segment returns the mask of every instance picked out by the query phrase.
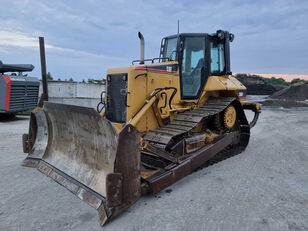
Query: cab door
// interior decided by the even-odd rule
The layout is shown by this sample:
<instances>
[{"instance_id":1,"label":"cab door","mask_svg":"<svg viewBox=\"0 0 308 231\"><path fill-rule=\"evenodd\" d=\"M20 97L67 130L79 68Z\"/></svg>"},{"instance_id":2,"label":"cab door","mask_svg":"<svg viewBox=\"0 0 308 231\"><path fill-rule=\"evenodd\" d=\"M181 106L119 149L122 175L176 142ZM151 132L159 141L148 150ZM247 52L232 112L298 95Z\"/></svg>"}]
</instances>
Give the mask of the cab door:
<instances>
[{"instance_id":1,"label":"cab door","mask_svg":"<svg viewBox=\"0 0 308 231\"><path fill-rule=\"evenodd\" d=\"M186 36L181 38L181 49L179 58L180 64L180 70L181 92L181 99L196 99L199 97L208 76L205 71L206 67L205 65L206 53L206 40L205 36Z\"/></svg>"}]
</instances>

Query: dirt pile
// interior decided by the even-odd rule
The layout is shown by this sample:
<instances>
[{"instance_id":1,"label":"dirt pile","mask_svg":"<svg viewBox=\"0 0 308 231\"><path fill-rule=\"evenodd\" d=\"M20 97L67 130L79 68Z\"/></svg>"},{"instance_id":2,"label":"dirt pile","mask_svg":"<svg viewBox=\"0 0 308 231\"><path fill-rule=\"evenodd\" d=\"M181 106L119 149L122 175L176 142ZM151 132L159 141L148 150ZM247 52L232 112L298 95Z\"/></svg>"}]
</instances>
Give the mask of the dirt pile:
<instances>
[{"instance_id":1,"label":"dirt pile","mask_svg":"<svg viewBox=\"0 0 308 231\"><path fill-rule=\"evenodd\" d=\"M308 100L308 83L298 83L294 84L271 95L271 98L274 99L279 99L295 101L303 101Z\"/></svg>"},{"instance_id":2,"label":"dirt pile","mask_svg":"<svg viewBox=\"0 0 308 231\"><path fill-rule=\"evenodd\" d=\"M241 76L237 75L236 77L247 89L247 94L250 95L270 95L276 92L278 89L271 85L266 83L261 79L250 77Z\"/></svg>"}]
</instances>

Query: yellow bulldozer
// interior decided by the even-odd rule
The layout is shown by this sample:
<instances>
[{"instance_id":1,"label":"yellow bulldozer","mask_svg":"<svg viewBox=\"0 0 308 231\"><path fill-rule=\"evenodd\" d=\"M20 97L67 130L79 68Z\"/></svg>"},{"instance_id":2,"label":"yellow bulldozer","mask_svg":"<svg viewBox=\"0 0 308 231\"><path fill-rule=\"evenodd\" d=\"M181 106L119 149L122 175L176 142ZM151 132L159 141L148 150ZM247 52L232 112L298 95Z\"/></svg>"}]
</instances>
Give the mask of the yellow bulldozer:
<instances>
[{"instance_id":1,"label":"yellow bulldozer","mask_svg":"<svg viewBox=\"0 0 308 231\"><path fill-rule=\"evenodd\" d=\"M107 69L106 92L102 92L102 99L97 109L49 102L47 89L44 44L40 44L44 91L38 108L33 111L30 118L29 133L23 135L23 151L28 154L22 165L36 168L66 188L93 207L98 210L101 225L112 219L136 202L143 195L157 193L210 161L218 161L242 152L248 144L250 136L250 129L256 124L260 111L260 104L244 102L246 88L236 78L232 77L230 67L230 44L235 36L227 31L219 30L214 34L200 33L181 33L163 38L161 43L160 57L151 59L144 59L144 36L139 32L141 56L139 60L134 60L131 66ZM249 123L244 113L245 109L253 111L254 117Z\"/></svg>"}]
</instances>

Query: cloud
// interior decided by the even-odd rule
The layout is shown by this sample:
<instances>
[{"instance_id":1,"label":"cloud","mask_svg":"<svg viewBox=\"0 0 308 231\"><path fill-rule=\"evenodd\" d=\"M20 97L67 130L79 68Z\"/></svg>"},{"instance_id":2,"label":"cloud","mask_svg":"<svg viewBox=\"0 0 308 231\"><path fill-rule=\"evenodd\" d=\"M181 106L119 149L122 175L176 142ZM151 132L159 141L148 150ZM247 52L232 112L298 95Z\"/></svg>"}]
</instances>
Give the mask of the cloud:
<instances>
[{"instance_id":1,"label":"cloud","mask_svg":"<svg viewBox=\"0 0 308 231\"><path fill-rule=\"evenodd\" d=\"M26 34L19 32L6 30L0 29L0 35L1 33L0 40L0 46L16 46L26 48L32 48L37 47L38 44L35 38L27 36Z\"/></svg>"},{"instance_id":2,"label":"cloud","mask_svg":"<svg viewBox=\"0 0 308 231\"><path fill-rule=\"evenodd\" d=\"M37 49L38 47L38 38L32 37L25 34L21 32L5 30L0 30L0 35L1 33L0 42L0 46L15 46L23 48L32 48ZM86 51L70 49L71 48L65 48L52 45L48 44L45 44L45 49L49 50L53 50L62 53L60 52L67 53L71 53L72 55L85 56L93 58L103 59L118 60L122 61L126 58L107 56L99 54L94 54Z\"/></svg>"},{"instance_id":3,"label":"cloud","mask_svg":"<svg viewBox=\"0 0 308 231\"><path fill-rule=\"evenodd\" d=\"M145 37L146 45L146 58L158 56L161 38L168 35L177 33L177 20L180 19L180 32L214 32L218 29L226 29L235 34L235 40L231 46L233 72L270 72L308 73L307 61L308 41L308 2L304 0L275 0L271 1L235 0L223 1L211 0L207 1L197 0L142 1L138 0L126 1L122 0L104 1L95 0L83 1L70 0L64 1L56 0L52 1L32 0L13 0L2 3L0 41L0 49L4 50L4 46L17 47L31 49L37 47L37 37L41 35L45 37L46 45L48 51L47 56L52 57L48 65L52 67L56 73L63 74L65 62L71 65L66 67L65 73L73 73L77 78L81 78L88 73L85 65L90 65L92 74L101 75L101 71L105 72L109 65L129 65L131 60L139 58L139 42L137 36L137 31L142 31ZM19 58L13 48L10 53L6 53L1 59Z\"/></svg>"},{"instance_id":4,"label":"cloud","mask_svg":"<svg viewBox=\"0 0 308 231\"><path fill-rule=\"evenodd\" d=\"M74 75L80 78L78 70L79 68L83 68L89 76L94 75L93 70L100 70L102 66L106 69L107 68L106 64L114 65L114 63L119 63L124 65L127 59L120 57L107 56L102 54L97 54L81 50L77 50L73 49L56 46L49 44L45 44L47 64L49 60L51 62L49 70L57 69L61 71L51 71L52 73L56 73L56 78L65 78ZM2 54L7 55L12 53L16 55L15 59L20 61L14 61L17 62L29 62L26 60L35 60L34 57L39 57L39 45L37 37L33 37L21 32L8 30L0 29L0 50ZM39 76L39 71L37 68L34 72L35 75ZM39 66L37 59L33 62L37 64L34 66ZM57 63L57 67L53 66Z\"/></svg>"}]
</instances>

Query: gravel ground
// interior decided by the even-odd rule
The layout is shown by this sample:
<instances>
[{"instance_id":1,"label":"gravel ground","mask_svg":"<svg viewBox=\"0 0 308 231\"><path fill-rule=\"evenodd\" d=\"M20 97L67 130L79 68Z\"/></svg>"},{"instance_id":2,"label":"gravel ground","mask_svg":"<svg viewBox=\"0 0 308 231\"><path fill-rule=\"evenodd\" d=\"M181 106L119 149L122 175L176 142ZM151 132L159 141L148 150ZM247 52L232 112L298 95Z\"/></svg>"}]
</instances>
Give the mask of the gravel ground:
<instances>
[{"instance_id":1,"label":"gravel ground","mask_svg":"<svg viewBox=\"0 0 308 231\"><path fill-rule=\"evenodd\" d=\"M22 151L21 134L27 132L28 126L28 117L20 116L10 121L0 121L0 230L104 230L229 230L308 230L308 110L285 110L264 108L256 127L252 131L250 143L246 150L241 154L195 172L155 196L145 196L120 216L103 227L99 227L97 211L92 208L46 176L31 168L21 167L20 164L25 157Z\"/></svg>"}]
</instances>

